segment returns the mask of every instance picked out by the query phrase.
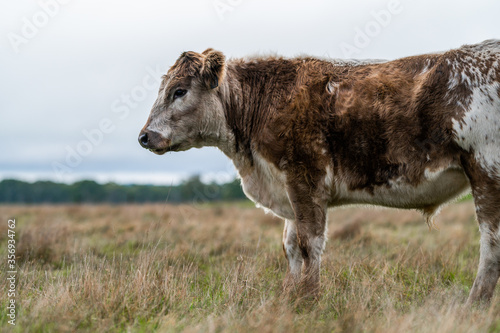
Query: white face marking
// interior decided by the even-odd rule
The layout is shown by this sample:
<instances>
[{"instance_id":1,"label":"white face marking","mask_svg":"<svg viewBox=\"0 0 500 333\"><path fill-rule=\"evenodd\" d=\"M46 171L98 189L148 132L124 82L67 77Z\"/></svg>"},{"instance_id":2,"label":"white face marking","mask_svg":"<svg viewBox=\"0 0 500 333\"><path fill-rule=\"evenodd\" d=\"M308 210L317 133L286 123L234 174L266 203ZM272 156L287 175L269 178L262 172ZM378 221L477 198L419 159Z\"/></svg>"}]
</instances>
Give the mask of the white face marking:
<instances>
[{"instance_id":1,"label":"white face marking","mask_svg":"<svg viewBox=\"0 0 500 333\"><path fill-rule=\"evenodd\" d=\"M156 117L158 118L154 118L154 120L150 122L149 126L147 128L149 131L158 133L159 134L164 138L166 139L170 139L172 135L172 132L169 126L165 124L166 125L161 126L161 117Z\"/></svg>"},{"instance_id":2,"label":"white face marking","mask_svg":"<svg viewBox=\"0 0 500 333\"><path fill-rule=\"evenodd\" d=\"M225 146L231 146L228 141L231 134L226 125L224 112L222 104L214 90L208 91L201 87L199 83L193 82L190 87L182 88L187 90L186 95L174 99L170 96L167 96L168 84L161 90L151 112L149 123L147 130L160 134L165 140L169 140L171 145L178 145L180 150L185 150L194 147L221 145L221 149Z\"/></svg>"},{"instance_id":3,"label":"white face marking","mask_svg":"<svg viewBox=\"0 0 500 333\"><path fill-rule=\"evenodd\" d=\"M182 121L183 123L182 114L187 110L194 107L197 101L196 98L196 93L192 93L189 88L185 96L170 101L167 108L165 107L166 99L169 98L166 94L166 87L160 93L153 107L150 124L147 128L149 130L160 134L166 139L172 139L173 131L171 124L182 128ZM179 119L179 124L172 124L171 120L174 116Z\"/></svg>"}]
</instances>

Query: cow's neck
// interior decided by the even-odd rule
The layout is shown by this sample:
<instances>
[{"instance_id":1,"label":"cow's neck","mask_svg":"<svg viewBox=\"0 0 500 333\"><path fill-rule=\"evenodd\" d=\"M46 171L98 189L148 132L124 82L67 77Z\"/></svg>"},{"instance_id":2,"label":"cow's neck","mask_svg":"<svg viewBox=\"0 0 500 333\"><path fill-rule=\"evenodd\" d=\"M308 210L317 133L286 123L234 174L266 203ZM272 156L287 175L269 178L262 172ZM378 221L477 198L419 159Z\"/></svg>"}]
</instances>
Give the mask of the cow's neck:
<instances>
[{"instance_id":1,"label":"cow's neck","mask_svg":"<svg viewBox=\"0 0 500 333\"><path fill-rule=\"evenodd\" d=\"M270 63L266 60L246 62L242 60L238 60L228 63L226 75L219 89L219 96L222 103L225 115L227 133L219 135L221 139L217 146L234 161L238 160L253 165L254 153L259 139L263 130L268 124L269 119L273 116L289 96L291 91L294 87L294 76L296 72L296 65L292 61L288 62L281 59L279 64ZM280 66L281 75L276 75L276 66ZM282 80L285 74L287 80Z\"/></svg>"}]
</instances>

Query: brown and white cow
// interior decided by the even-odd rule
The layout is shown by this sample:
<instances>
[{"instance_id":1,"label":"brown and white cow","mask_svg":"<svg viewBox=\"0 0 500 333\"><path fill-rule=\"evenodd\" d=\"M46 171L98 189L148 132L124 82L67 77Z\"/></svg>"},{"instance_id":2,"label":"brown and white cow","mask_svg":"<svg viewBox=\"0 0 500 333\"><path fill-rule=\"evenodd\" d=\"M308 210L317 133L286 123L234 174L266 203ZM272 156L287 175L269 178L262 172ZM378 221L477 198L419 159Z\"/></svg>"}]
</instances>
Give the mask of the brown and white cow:
<instances>
[{"instance_id":1,"label":"brown and white cow","mask_svg":"<svg viewBox=\"0 0 500 333\"><path fill-rule=\"evenodd\" d=\"M472 189L481 236L479 269L468 302L491 299L500 271L500 40L489 40L484 42L441 53L416 56L385 62L366 62L325 60L309 57L292 58L266 57L227 60L221 52L209 49L202 53L184 52L164 77L149 118L139 137L140 145L158 154L204 146L217 146L232 160L241 178L244 191L254 202L284 219L283 246L289 266L284 285L289 288L300 282L309 292L318 293L320 258L325 245L326 213L328 207L350 204L369 204L423 211L428 223L443 204Z\"/></svg>"}]
</instances>

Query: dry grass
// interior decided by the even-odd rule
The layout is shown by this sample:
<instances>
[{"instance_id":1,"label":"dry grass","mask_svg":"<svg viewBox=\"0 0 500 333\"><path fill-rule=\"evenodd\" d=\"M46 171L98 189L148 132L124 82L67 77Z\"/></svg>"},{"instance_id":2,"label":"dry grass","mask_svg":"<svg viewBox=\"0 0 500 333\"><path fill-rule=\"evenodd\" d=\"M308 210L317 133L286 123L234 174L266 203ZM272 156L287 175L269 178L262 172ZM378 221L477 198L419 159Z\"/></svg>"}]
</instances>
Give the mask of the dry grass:
<instances>
[{"instance_id":1,"label":"dry grass","mask_svg":"<svg viewBox=\"0 0 500 333\"><path fill-rule=\"evenodd\" d=\"M329 213L330 238L325 252L322 273L322 295L317 302L289 298L281 294L281 283L286 267L281 248L282 223L254 208L227 205L192 207L159 205L107 206L0 206L0 252L6 257L6 224L9 217L17 218L18 245L18 321L14 331L26 332L79 331L198 332L241 331L276 332L370 331L377 332L485 332L500 330L498 292L489 309L462 308L473 281L478 261L478 234L471 201L446 207L437 220L440 231L429 231L422 217L416 212L359 208L342 209ZM3 314L0 318L0 328L10 328ZM6 292L0 297L2 310L6 308ZM1 278L0 289L6 291L6 280ZM3 259L0 269L7 270Z\"/></svg>"}]
</instances>

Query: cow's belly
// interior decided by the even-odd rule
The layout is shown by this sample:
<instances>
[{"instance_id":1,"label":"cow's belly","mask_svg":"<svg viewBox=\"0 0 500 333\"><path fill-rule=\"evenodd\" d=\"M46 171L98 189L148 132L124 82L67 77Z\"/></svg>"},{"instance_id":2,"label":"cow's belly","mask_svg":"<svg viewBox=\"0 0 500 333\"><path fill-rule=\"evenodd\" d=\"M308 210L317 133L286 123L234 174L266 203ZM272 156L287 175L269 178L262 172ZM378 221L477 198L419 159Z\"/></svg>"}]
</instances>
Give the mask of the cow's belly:
<instances>
[{"instance_id":1,"label":"cow's belly","mask_svg":"<svg viewBox=\"0 0 500 333\"><path fill-rule=\"evenodd\" d=\"M345 184L337 183L335 187L335 192L334 199L331 204L334 206L346 204L370 204L396 208L419 209L431 209L440 205L466 192L469 188L469 182L463 170L451 167L446 169L435 172L427 172L419 185L413 185L406 182L401 178L393 181L388 185L376 187L372 193L365 190L361 190L349 191Z\"/></svg>"},{"instance_id":2,"label":"cow's belly","mask_svg":"<svg viewBox=\"0 0 500 333\"><path fill-rule=\"evenodd\" d=\"M392 181L387 185L376 187L372 192L365 190L349 190L346 184L339 181L344 177L335 177L330 167L325 178L325 186L332 188L332 199L329 205L334 206L349 204L368 204L388 207L410 209L421 209L425 211L432 211L442 204L462 194L469 189L469 182L463 170L456 166L451 165L446 168L434 172L426 171L424 176L419 185L414 185L404 181L404 177ZM286 178L285 174L256 154L254 169L247 173L240 174L243 190L247 196L259 206L285 219L295 219L294 212L288 197L286 189Z\"/></svg>"}]
</instances>

